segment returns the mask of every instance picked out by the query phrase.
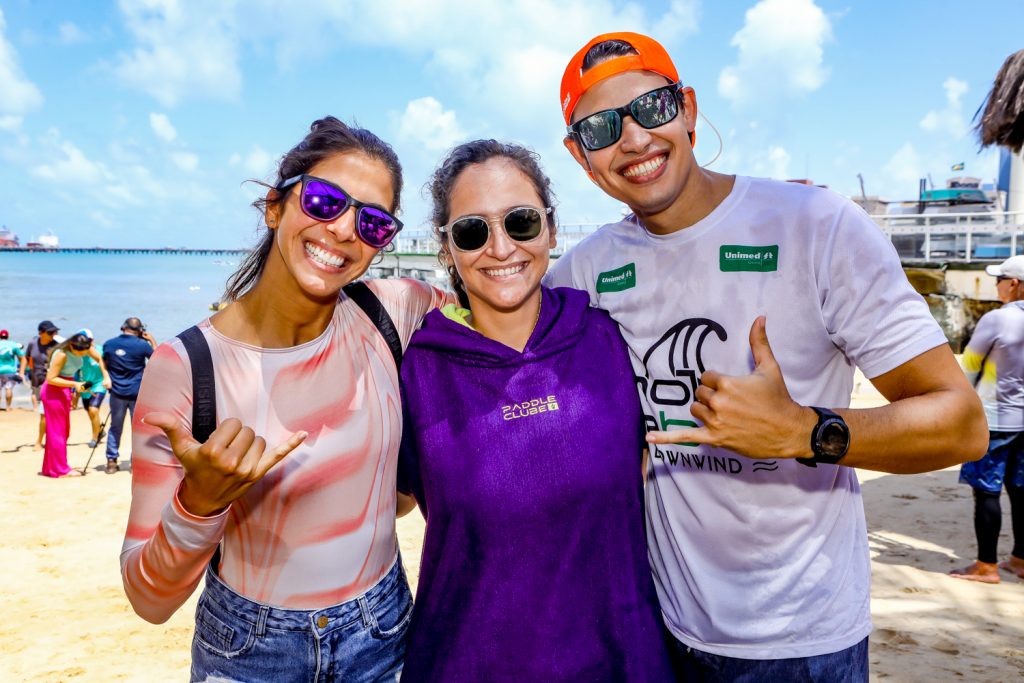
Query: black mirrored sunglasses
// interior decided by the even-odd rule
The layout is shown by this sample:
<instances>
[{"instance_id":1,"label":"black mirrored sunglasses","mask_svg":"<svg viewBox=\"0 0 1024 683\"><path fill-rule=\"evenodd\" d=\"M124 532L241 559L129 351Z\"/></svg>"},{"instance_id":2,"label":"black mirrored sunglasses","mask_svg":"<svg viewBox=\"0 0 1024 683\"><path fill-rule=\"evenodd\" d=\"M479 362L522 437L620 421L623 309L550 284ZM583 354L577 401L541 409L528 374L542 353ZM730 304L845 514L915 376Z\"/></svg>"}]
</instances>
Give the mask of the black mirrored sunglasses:
<instances>
[{"instance_id":1,"label":"black mirrored sunglasses","mask_svg":"<svg viewBox=\"0 0 1024 683\"><path fill-rule=\"evenodd\" d=\"M582 146L589 151L595 151L610 146L619 140L622 134L624 116L630 116L641 126L646 129L656 128L674 120L679 112L678 94L682 87L678 82L643 93L624 106L594 113L568 126L568 132L579 140Z\"/></svg>"},{"instance_id":2,"label":"black mirrored sunglasses","mask_svg":"<svg viewBox=\"0 0 1024 683\"><path fill-rule=\"evenodd\" d=\"M403 227L402 222L390 212L377 205L364 203L357 200L339 186L329 181L310 175L302 174L283 181L275 187L277 191L284 193L293 185L301 183L300 206L304 214L313 219L322 222L331 222L338 219L349 207L356 207L356 232L360 239L369 246L379 249L388 245Z\"/></svg>"},{"instance_id":3,"label":"black mirrored sunglasses","mask_svg":"<svg viewBox=\"0 0 1024 683\"><path fill-rule=\"evenodd\" d=\"M502 225L509 238L518 242L527 242L538 237L545 226L545 217L554 210L550 207L540 209L524 206L510 209L502 216ZM486 217L475 215L461 217L449 224L440 228L440 232L449 234L453 245L460 251L475 251L484 247L490 238L490 225Z\"/></svg>"}]
</instances>

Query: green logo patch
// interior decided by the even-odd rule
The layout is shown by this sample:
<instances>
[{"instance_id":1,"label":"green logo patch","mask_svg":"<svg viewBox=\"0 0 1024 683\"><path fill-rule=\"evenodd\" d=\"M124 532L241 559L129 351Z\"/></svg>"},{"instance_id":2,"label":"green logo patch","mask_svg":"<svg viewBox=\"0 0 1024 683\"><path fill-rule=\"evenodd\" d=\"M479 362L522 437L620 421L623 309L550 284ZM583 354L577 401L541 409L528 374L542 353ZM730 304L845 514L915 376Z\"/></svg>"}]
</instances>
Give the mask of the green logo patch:
<instances>
[{"instance_id":1,"label":"green logo patch","mask_svg":"<svg viewBox=\"0 0 1024 683\"><path fill-rule=\"evenodd\" d=\"M755 272L763 272L778 271L778 245L756 246L730 245L721 245L720 250L720 270L724 272L750 271Z\"/></svg>"},{"instance_id":2,"label":"green logo patch","mask_svg":"<svg viewBox=\"0 0 1024 683\"><path fill-rule=\"evenodd\" d=\"M598 274L596 288L597 293L617 292L632 288L636 286L636 270L635 263L629 263L619 268Z\"/></svg>"}]
</instances>

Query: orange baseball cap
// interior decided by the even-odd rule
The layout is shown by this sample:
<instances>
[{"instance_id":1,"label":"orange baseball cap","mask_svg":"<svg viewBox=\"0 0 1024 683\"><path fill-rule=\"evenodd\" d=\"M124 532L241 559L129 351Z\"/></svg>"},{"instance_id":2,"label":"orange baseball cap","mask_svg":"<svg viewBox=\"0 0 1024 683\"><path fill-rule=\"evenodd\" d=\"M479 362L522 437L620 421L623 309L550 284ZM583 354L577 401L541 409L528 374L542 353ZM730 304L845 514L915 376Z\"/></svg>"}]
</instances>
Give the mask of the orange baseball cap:
<instances>
[{"instance_id":1,"label":"orange baseball cap","mask_svg":"<svg viewBox=\"0 0 1024 683\"><path fill-rule=\"evenodd\" d=\"M627 71L640 70L650 71L661 75L674 83L680 80L677 70L664 47L654 39L640 34L629 32L616 32L599 35L590 41L573 56L564 72L560 89L560 100L564 118L567 125L571 122L572 114L581 97L597 83L610 77ZM597 44L612 40L626 42L640 54L614 57L604 61L583 73L583 60L588 51Z\"/></svg>"}]
</instances>

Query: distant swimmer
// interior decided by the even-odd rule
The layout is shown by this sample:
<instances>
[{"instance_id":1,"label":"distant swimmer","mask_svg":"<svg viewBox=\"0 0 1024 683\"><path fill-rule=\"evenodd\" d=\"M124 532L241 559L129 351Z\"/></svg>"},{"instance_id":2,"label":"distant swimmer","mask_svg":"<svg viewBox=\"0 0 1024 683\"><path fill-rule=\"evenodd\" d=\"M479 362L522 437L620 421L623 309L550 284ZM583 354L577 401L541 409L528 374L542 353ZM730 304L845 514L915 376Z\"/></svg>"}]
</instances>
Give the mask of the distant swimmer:
<instances>
[{"instance_id":1,"label":"distant swimmer","mask_svg":"<svg viewBox=\"0 0 1024 683\"><path fill-rule=\"evenodd\" d=\"M633 215L602 227L555 262L545 283L582 289L620 325L632 355L637 385L645 408L651 456L646 492L652 565L681 680L868 681L870 558L857 467L895 473L924 472L981 457L987 443L983 410L924 301L909 284L890 241L857 205L835 193L816 187L713 172L698 165L692 149L698 117L697 99L660 43L634 32L599 35L574 55L562 76L560 95L568 151L601 190L629 207ZM891 403L862 411L848 408L857 365Z\"/></svg>"},{"instance_id":2,"label":"distant swimmer","mask_svg":"<svg viewBox=\"0 0 1024 683\"><path fill-rule=\"evenodd\" d=\"M960 482L972 486L974 497L974 524L978 546L977 560L969 566L949 572L952 577L986 583L1000 583L999 568L1024 578L1024 255L1010 257L1001 264L986 267L988 274L995 277L997 293L1003 306L983 315L977 325L963 357L964 370L975 385L984 406L990 431L988 451L981 460L966 463L961 467ZM1012 552L1006 560L999 563L997 549L1002 519L1000 496L1004 486L1010 501L1014 542Z\"/></svg>"}]
</instances>

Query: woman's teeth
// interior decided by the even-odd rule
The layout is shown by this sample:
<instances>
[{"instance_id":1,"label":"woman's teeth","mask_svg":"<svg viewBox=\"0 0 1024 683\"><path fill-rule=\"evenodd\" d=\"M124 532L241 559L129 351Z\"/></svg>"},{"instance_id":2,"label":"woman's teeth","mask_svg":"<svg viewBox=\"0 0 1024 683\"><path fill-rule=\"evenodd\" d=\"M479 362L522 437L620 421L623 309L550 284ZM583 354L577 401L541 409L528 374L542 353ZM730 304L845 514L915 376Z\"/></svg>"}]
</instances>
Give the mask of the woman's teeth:
<instances>
[{"instance_id":1,"label":"woman's teeth","mask_svg":"<svg viewBox=\"0 0 1024 683\"><path fill-rule=\"evenodd\" d=\"M345 262L343 258L336 256L313 244L307 242L305 245L305 250L315 261L328 266L339 268L343 266Z\"/></svg>"},{"instance_id":2,"label":"woman's teeth","mask_svg":"<svg viewBox=\"0 0 1024 683\"><path fill-rule=\"evenodd\" d=\"M622 174L628 177L635 177L650 174L662 166L666 159L664 155L659 156L644 162L627 168Z\"/></svg>"},{"instance_id":3,"label":"woman's teeth","mask_svg":"<svg viewBox=\"0 0 1024 683\"><path fill-rule=\"evenodd\" d=\"M522 271L526 266L525 262L514 266L502 268L483 269L483 272L487 275L493 277L500 277L513 275Z\"/></svg>"}]
</instances>

